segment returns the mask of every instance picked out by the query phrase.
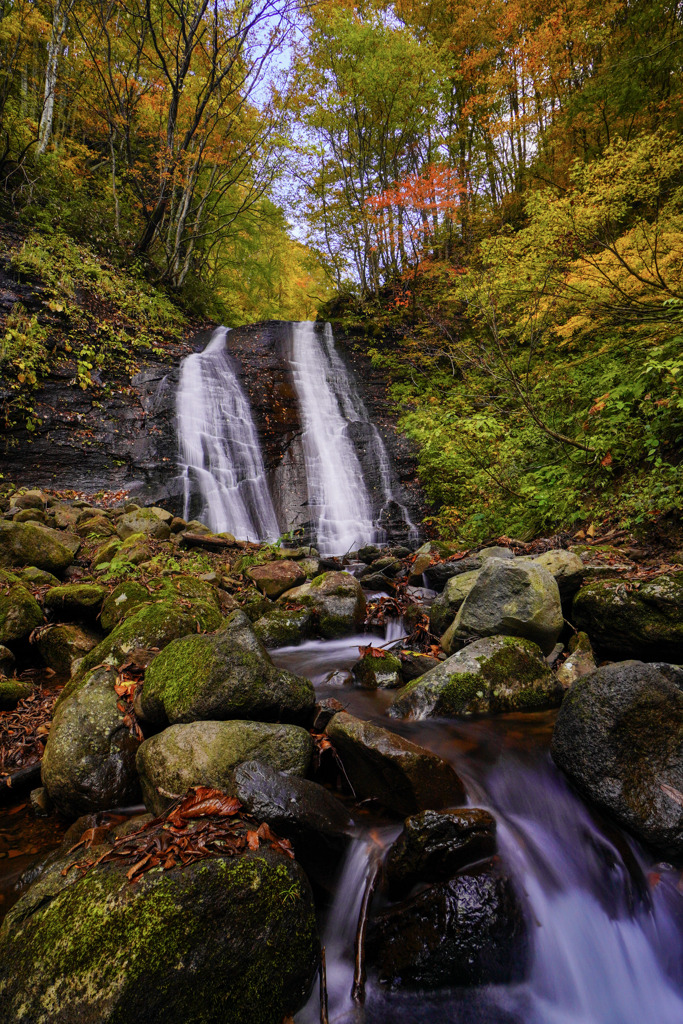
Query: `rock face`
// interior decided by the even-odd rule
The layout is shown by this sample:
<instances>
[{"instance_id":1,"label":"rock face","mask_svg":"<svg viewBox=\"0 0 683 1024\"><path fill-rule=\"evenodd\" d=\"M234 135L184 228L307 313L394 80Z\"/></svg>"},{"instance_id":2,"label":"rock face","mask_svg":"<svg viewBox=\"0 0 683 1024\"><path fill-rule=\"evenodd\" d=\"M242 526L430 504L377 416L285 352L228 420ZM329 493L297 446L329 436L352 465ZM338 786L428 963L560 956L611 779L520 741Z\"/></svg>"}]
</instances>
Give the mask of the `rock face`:
<instances>
[{"instance_id":1,"label":"rock face","mask_svg":"<svg viewBox=\"0 0 683 1024\"><path fill-rule=\"evenodd\" d=\"M160 868L145 872L133 885L126 877L127 866L110 863L99 864L82 877L74 868L63 877L61 871L74 861L74 855L62 857L29 889L8 915L0 933L0 1017L6 1022L24 1020L37 1024L148 1024L158 1020L173 1024L277 1024L298 1010L305 998L316 970L319 949L311 887L295 860L266 849L232 858L212 858L162 872Z\"/></svg>"},{"instance_id":2,"label":"rock face","mask_svg":"<svg viewBox=\"0 0 683 1024\"><path fill-rule=\"evenodd\" d=\"M142 713L148 721L177 723L214 719L253 719L264 721L304 722L310 719L315 701L315 691L308 680L276 667L254 632L246 615L241 610L232 613L218 632L201 635L187 636L172 642L156 657L147 670L141 698Z\"/></svg>"},{"instance_id":3,"label":"rock face","mask_svg":"<svg viewBox=\"0 0 683 1024\"><path fill-rule=\"evenodd\" d=\"M35 628L43 623L43 614L39 605L26 588L22 586L17 577L10 574L0 572L0 644L5 644L26 639Z\"/></svg>"},{"instance_id":4,"label":"rock face","mask_svg":"<svg viewBox=\"0 0 683 1024\"><path fill-rule=\"evenodd\" d=\"M434 886L410 900L390 909L376 918L368 934L368 958L376 966L380 982L395 987L412 987L426 989L455 986L507 983L523 978L526 967L526 938L521 910L509 879L489 867L474 872L460 874L448 882Z\"/></svg>"},{"instance_id":5,"label":"rock face","mask_svg":"<svg viewBox=\"0 0 683 1024\"><path fill-rule=\"evenodd\" d=\"M489 858L496 853L496 821L488 812L474 807L449 811L426 811L406 819L403 831L390 848L385 860L385 878L392 894L407 893L417 882L436 882L449 880L460 869L477 861Z\"/></svg>"},{"instance_id":6,"label":"rock face","mask_svg":"<svg viewBox=\"0 0 683 1024\"><path fill-rule=\"evenodd\" d=\"M564 623L557 583L548 571L533 563L523 563L511 560L490 559L481 571L478 578L459 611L454 624L454 639L461 643L473 639L496 635L518 636L533 641L546 655L551 652L560 634Z\"/></svg>"},{"instance_id":7,"label":"rock face","mask_svg":"<svg viewBox=\"0 0 683 1024\"><path fill-rule=\"evenodd\" d=\"M52 572L59 573L71 565L80 545L80 541L68 534L33 523L0 522L0 566L17 566L28 565Z\"/></svg>"},{"instance_id":8,"label":"rock face","mask_svg":"<svg viewBox=\"0 0 683 1024\"><path fill-rule=\"evenodd\" d=\"M42 781L56 807L67 816L75 817L80 814L134 803L139 797L139 787L135 766L135 757L139 743L124 720L126 714L119 709L119 700L114 689L117 675L115 670L99 668L92 672L66 696L62 696L57 704L42 763Z\"/></svg>"},{"instance_id":9,"label":"rock face","mask_svg":"<svg viewBox=\"0 0 683 1024\"><path fill-rule=\"evenodd\" d=\"M257 760L288 775L304 777L309 766L313 745L310 734L299 726L267 724L248 721L196 722L185 725L173 725L140 745L137 757L137 765L146 806L154 813L160 813L170 801L183 794L192 786L202 785L225 790L231 787L233 770L243 762Z\"/></svg>"},{"instance_id":10,"label":"rock face","mask_svg":"<svg viewBox=\"0 0 683 1024\"><path fill-rule=\"evenodd\" d=\"M333 571L324 573L307 583L286 592L277 600L286 608L292 605L313 610L316 634L324 638L334 638L351 633L363 625L366 607L365 597L360 582L347 573Z\"/></svg>"},{"instance_id":11,"label":"rock face","mask_svg":"<svg viewBox=\"0 0 683 1024\"><path fill-rule=\"evenodd\" d=\"M327 726L326 731L342 761L347 778L359 798L375 798L388 808L402 815L411 814L421 810L461 803L465 798L464 788L461 781L451 766L437 755L387 730L343 712L335 714Z\"/></svg>"},{"instance_id":12,"label":"rock face","mask_svg":"<svg viewBox=\"0 0 683 1024\"><path fill-rule=\"evenodd\" d=\"M542 656L540 648L530 641L515 637L495 636L474 642L407 685L396 695L389 712L393 717L427 718L540 710L560 704L563 692Z\"/></svg>"},{"instance_id":13,"label":"rock face","mask_svg":"<svg viewBox=\"0 0 683 1024\"><path fill-rule=\"evenodd\" d=\"M683 851L683 669L665 664L647 664L631 661L606 666L575 682L569 690L561 707L553 736L551 751L555 761L581 792L641 838L664 852L680 855Z\"/></svg>"},{"instance_id":14,"label":"rock face","mask_svg":"<svg viewBox=\"0 0 683 1024\"><path fill-rule=\"evenodd\" d=\"M595 647L604 654L622 658L632 656L653 660L683 661L683 572L673 572L646 582L631 581L627 582L617 579L593 581L583 586L573 601L573 621L576 626L587 633Z\"/></svg>"}]
</instances>

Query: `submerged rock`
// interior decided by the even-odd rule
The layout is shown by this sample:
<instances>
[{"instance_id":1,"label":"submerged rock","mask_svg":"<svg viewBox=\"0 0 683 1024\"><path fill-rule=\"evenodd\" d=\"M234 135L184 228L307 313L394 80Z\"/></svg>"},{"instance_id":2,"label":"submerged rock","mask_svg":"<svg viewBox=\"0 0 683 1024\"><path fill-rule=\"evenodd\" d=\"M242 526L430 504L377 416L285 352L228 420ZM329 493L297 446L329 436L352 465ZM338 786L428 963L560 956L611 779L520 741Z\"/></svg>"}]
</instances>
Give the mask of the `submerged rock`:
<instances>
[{"instance_id":1,"label":"submerged rock","mask_svg":"<svg viewBox=\"0 0 683 1024\"><path fill-rule=\"evenodd\" d=\"M74 817L84 813L130 804L139 799L139 786L135 766L135 757L139 743L131 729L114 688L117 680L116 670L100 667L91 672L65 696L66 690L57 703L42 763L42 781L57 809L67 816Z\"/></svg>"},{"instance_id":2,"label":"submerged rock","mask_svg":"<svg viewBox=\"0 0 683 1024\"><path fill-rule=\"evenodd\" d=\"M507 636L495 636L476 641L404 687L395 697L389 712L391 716L416 718L461 716L539 710L558 705L562 698L563 691L543 658L540 648L529 640Z\"/></svg>"},{"instance_id":3,"label":"submerged rock","mask_svg":"<svg viewBox=\"0 0 683 1024\"><path fill-rule=\"evenodd\" d=\"M315 701L315 691L310 681L275 666L244 613L235 610L218 632L184 637L172 642L158 655L147 669L140 704L147 721L176 723L215 719L252 719L266 721L306 722L310 719Z\"/></svg>"},{"instance_id":4,"label":"submerged rock","mask_svg":"<svg viewBox=\"0 0 683 1024\"><path fill-rule=\"evenodd\" d=\"M669 854L683 855L683 669L677 666L627 661L606 666L575 682L565 696L553 734L551 752L554 760L583 795L596 803L646 842Z\"/></svg>"},{"instance_id":5,"label":"submerged rock","mask_svg":"<svg viewBox=\"0 0 683 1024\"><path fill-rule=\"evenodd\" d=\"M463 784L451 766L437 755L387 730L343 712L334 715L325 729L343 763L345 774L357 797L362 798L375 798L388 808L402 815L411 814L421 810L462 803L465 796Z\"/></svg>"},{"instance_id":6,"label":"submerged rock","mask_svg":"<svg viewBox=\"0 0 683 1024\"><path fill-rule=\"evenodd\" d=\"M395 987L434 988L509 983L524 978L527 964L527 942L522 911L509 878L490 867L483 867L476 871L461 874L442 884L436 885L377 916L369 929L367 947L369 961L376 966L380 983Z\"/></svg>"},{"instance_id":7,"label":"submerged rock","mask_svg":"<svg viewBox=\"0 0 683 1024\"><path fill-rule=\"evenodd\" d=\"M537 643L545 655L553 650L563 628L564 622L557 583L547 570L533 563L522 563L515 561L502 561L494 557L485 564L460 609L454 622L453 639L461 644L474 639L497 635L517 636Z\"/></svg>"},{"instance_id":8,"label":"submerged rock","mask_svg":"<svg viewBox=\"0 0 683 1024\"><path fill-rule=\"evenodd\" d=\"M655 660L683 661L683 572L673 572L648 581L600 580L587 583L576 595L573 605L573 620L577 628L586 632L598 651L621 658L632 656Z\"/></svg>"},{"instance_id":9,"label":"submerged rock","mask_svg":"<svg viewBox=\"0 0 683 1024\"><path fill-rule=\"evenodd\" d=\"M351 633L363 625L366 606L365 596L359 581L345 572L325 572L311 581L284 593L277 601L285 607L308 608L314 612L316 634L324 638L334 638Z\"/></svg>"},{"instance_id":10,"label":"submerged rock","mask_svg":"<svg viewBox=\"0 0 683 1024\"><path fill-rule=\"evenodd\" d=\"M164 871L159 868L144 872L133 884L127 878L128 865L109 862L97 865L84 875L73 866L74 854L61 856L11 909L0 931L0 1018L6 1022L24 1020L33 1024L147 1024L163 1020L167 1024L277 1024L298 1010L308 993L317 965L319 950L312 893L306 877L296 861L268 848L230 858L214 857Z\"/></svg>"},{"instance_id":11,"label":"submerged rock","mask_svg":"<svg viewBox=\"0 0 683 1024\"><path fill-rule=\"evenodd\" d=\"M257 760L285 774L304 777L312 757L313 744L310 734L300 726L258 723L250 721L211 721L172 726L144 742L139 748L137 762L145 804L154 813L159 813L174 799L183 794L192 786L202 785L225 790L230 790L234 769L243 762Z\"/></svg>"},{"instance_id":12,"label":"submerged rock","mask_svg":"<svg viewBox=\"0 0 683 1024\"><path fill-rule=\"evenodd\" d=\"M449 880L459 870L477 861L489 858L496 853L496 822L489 812L475 807L447 811L425 811L406 819L403 831L390 848L385 860L385 876L389 889L394 893L408 892L417 882L435 882Z\"/></svg>"},{"instance_id":13,"label":"submerged rock","mask_svg":"<svg viewBox=\"0 0 683 1024\"><path fill-rule=\"evenodd\" d=\"M52 529L33 523L0 522L0 566L33 566L50 572L59 573L71 565L80 546L79 538L67 533Z\"/></svg>"}]
</instances>

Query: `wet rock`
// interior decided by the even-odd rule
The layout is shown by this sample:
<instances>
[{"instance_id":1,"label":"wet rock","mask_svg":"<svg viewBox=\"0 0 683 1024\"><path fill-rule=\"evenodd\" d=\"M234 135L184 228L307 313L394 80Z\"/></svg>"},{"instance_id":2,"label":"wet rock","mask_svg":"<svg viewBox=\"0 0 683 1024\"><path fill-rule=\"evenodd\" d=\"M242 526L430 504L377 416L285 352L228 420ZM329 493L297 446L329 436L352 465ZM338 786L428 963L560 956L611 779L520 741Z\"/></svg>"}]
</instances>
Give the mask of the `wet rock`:
<instances>
[{"instance_id":1,"label":"wet rock","mask_svg":"<svg viewBox=\"0 0 683 1024\"><path fill-rule=\"evenodd\" d=\"M527 962L525 929L521 909L509 878L492 868L484 868L474 872L463 873L445 883L433 886L415 897L377 916L368 933L367 951L370 962L376 966L380 983L395 987L412 987L430 990L444 987L510 983L524 978Z\"/></svg>"},{"instance_id":2,"label":"wet rock","mask_svg":"<svg viewBox=\"0 0 683 1024\"><path fill-rule=\"evenodd\" d=\"M0 522L0 566L20 566L29 565L58 574L71 565L81 541L69 534L31 523Z\"/></svg>"},{"instance_id":3,"label":"wet rock","mask_svg":"<svg viewBox=\"0 0 683 1024\"><path fill-rule=\"evenodd\" d=\"M473 587L479 575L479 570L474 570L470 572L462 573L447 580L443 591L433 602L430 609L430 632L435 636L442 636L453 622L460 608Z\"/></svg>"},{"instance_id":4,"label":"wet rock","mask_svg":"<svg viewBox=\"0 0 683 1024\"><path fill-rule=\"evenodd\" d=\"M401 672L403 680L406 683L418 678L439 665L440 663L439 659L419 652L407 651L400 651L399 656L401 664Z\"/></svg>"},{"instance_id":5,"label":"wet rock","mask_svg":"<svg viewBox=\"0 0 683 1024\"><path fill-rule=\"evenodd\" d=\"M160 813L172 800L185 793L189 787L202 785L229 791L235 768L243 762L257 760L287 775L302 777L306 774L312 754L313 744L310 734L304 729L295 725L257 723L250 721L210 721L171 726L143 743L138 751L137 762L145 804L152 813Z\"/></svg>"},{"instance_id":6,"label":"wet rock","mask_svg":"<svg viewBox=\"0 0 683 1024\"><path fill-rule=\"evenodd\" d=\"M365 545L357 551L358 559L363 562L369 563L382 556L382 550L375 545Z\"/></svg>"},{"instance_id":7,"label":"wet rock","mask_svg":"<svg viewBox=\"0 0 683 1024\"><path fill-rule=\"evenodd\" d=\"M389 712L391 716L416 718L462 716L538 710L559 705L564 692L546 663L538 646L530 641L515 637L495 636L474 642L422 676L405 686L395 697Z\"/></svg>"},{"instance_id":8,"label":"wet rock","mask_svg":"<svg viewBox=\"0 0 683 1024\"><path fill-rule=\"evenodd\" d=\"M390 848L385 860L385 875L389 891L394 894L405 894L417 883L431 883L449 880L461 869L478 861L489 858L496 853L496 821L488 812L477 808L465 808L451 811L426 811L406 819L403 831Z\"/></svg>"},{"instance_id":9,"label":"wet rock","mask_svg":"<svg viewBox=\"0 0 683 1024\"><path fill-rule=\"evenodd\" d=\"M53 806L46 789L41 786L31 791L29 795L29 800L32 814L37 817L48 817L54 810Z\"/></svg>"},{"instance_id":10,"label":"wet rock","mask_svg":"<svg viewBox=\"0 0 683 1024\"><path fill-rule=\"evenodd\" d=\"M59 674L71 675L78 661L98 646L102 639L102 635L81 626L69 624L55 624L43 628L39 634L37 642L38 649L45 664Z\"/></svg>"},{"instance_id":11,"label":"wet rock","mask_svg":"<svg viewBox=\"0 0 683 1024\"><path fill-rule=\"evenodd\" d=\"M283 560L270 563L266 565L255 566L247 570L247 574L261 592L270 599L275 599L285 592L303 583L306 578L306 574L299 563L289 560Z\"/></svg>"},{"instance_id":12,"label":"wet rock","mask_svg":"<svg viewBox=\"0 0 683 1024\"><path fill-rule=\"evenodd\" d=\"M304 873L295 861L269 848L229 858L209 858L184 867L144 872L133 885L126 877L129 866L103 862L84 875L76 869L61 874L75 860L72 853L56 860L10 911L0 932L0 1015L5 1022L25 1020L35 1024L139 1024L163 1020L167 1024L225 1024L276 1024L300 1009L316 971L319 947L312 894Z\"/></svg>"},{"instance_id":13,"label":"wet rock","mask_svg":"<svg viewBox=\"0 0 683 1024\"><path fill-rule=\"evenodd\" d=\"M331 719L326 730L343 764L347 778L358 798L375 798L389 809L401 815L412 814L421 810L462 803L464 796L464 786L452 767L437 755L387 730L341 711Z\"/></svg>"},{"instance_id":14,"label":"wet rock","mask_svg":"<svg viewBox=\"0 0 683 1024\"><path fill-rule=\"evenodd\" d=\"M266 821L276 833L292 841L298 859L307 869L310 864L315 867L322 861L338 858L348 844L352 825L351 818L341 802L322 786L310 781L285 776L259 761L248 761L236 768L232 790L243 805L258 821Z\"/></svg>"},{"instance_id":15,"label":"wet rock","mask_svg":"<svg viewBox=\"0 0 683 1024\"><path fill-rule=\"evenodd\" d=\"M588 634L594 646L602 653L620 658L635 656L650 660L683 661L683 572L673 572L645 582L614 579L589 582L583 586L574 599L573 608L573 621L576 627Z\"/></svg>"},{"instance_id":16,"label":"wet rock","mask_svg":"<svg viewBox=\"0 0 683 1024\"><path fill-rule=\"evenodd\" d=\"M371 564L361 571L360 578L372 576L382 576L392 578L396 576L402 568L402 561L390 555L385 555L374 559Z\"/></svg>"},{"instance_id":17,"label":"wet rock","mask_svg":"<svg viewBox=\"0 0 683 1024\"><path fill-rule=\"evenodd\" d=\"M25 587L20 584L17 577L12 574L0 572L0 644L7 644L26 639L35 628L43 623L43 613L37 602Z\"/></svg>"},{"instance_id":18,"label":"wet rock","mask_svg":"<svg viewBox=\"0 0 683 1024\"><path fill-rule=\"evenodd\" d=\"M96 618L100 610L102 603L109 593L108 588L95 584L69 584L67 585L54 587L47 591L44 598L45 607L57 614L92 619Z\"/></svg>"},{"instance_id":19,"label":"wet rock","mask_svg":"<svg viewBox=\"0 0 683 1024\"><path fill-rule=\"evenodd\" d=\"M263 644L269 648L275 648L297 644L314 633L314 615L311 609L292 610L278 607L270 607L254 624L254 631Z\"/></svg>"},{"instance_id":20,"label":"wet rock","mask_svg":"<svg viewBox=\"0 0 683 1024\"><path fill-rule=\"evenodd\" d=\"M569 655L557 670L557 679L564 689L568 689L576 680L592 673L597 668L589 638L586 633L580 632L572 638L569 644Z\"/></svg>"},{"instance_id":21,"label":"wet rock","mask_svg":"<svg viewBox=\"0 0 683 1024\"><path fill-rule=\"evenodd\" d=\"M646 842L669 854L683 855L683 669L676 666L628 661L605 666L576 681L567 692L559 713L553 736L551 751L554 760L583 795L596 803Z\"/></svg>"},{"instance_id":22,"label":"wet rock","mask_svg":"<svg viewBox=\"0 0 683 1024\"><path fill-rule=\"evenodd\" d=\"M545 655L550 653L558 639L564 624L558 587L554 579L548 571L532 563L522 563L515 561L504 561L494 558L484 565L475 583L458 612L454 625L453 639L462 645L466 641L487 636L502 635L522 637L537 643Z\"/></svg>"},{"instance_id":23,"label":"wet rock","mask_svg":"<svg viewBox=\"0 0 683 1024\"><path fill-rule=\"evenodd\" d=\"M23 683L15 679L0 678L0 709L5 710L14 709L21 699L22 700L31 695L33 689L31 685Z\"/></svg>"},{"instance_id":24,"label":"wet rock","mask_svg":"<svg viewBox=\"0 0 683 1024\"><path fill-rule=\"evenodd\" d=\"M151 508L144 508L125 513L118 520L116 531L121 539L125 540L133 534L143 534L153 539L162 540L168 539L171 533L170 526L159 518Z\"/></svg>"},{"instance_id":25,"label":"wet rock","mask_svg":"<svg viewBox=\"0 0 683 1024\"><path fill-rule=\"evenodd\" d=\"M141 697L141 707L147 721L179 723L203 720L250 719L265 721L309 722L315 702L315 692L309 680L276 667L242 611L232 613L218 632L185 637L172 642L156 657L147 670Z\"/></svg>"},{"instance_id":26,"label":"wet rock","mask_svg":"<svg viewBox=\"0 0 683 1024\"><path fill-rule=\"evenodd\" d=\"M134 580L127 581L119 585L107 598L102 606L101 619L102 628L108 631L142 606L160 602L176 602L188 607L196 603L220 608L216 589L210 584L191 576L180 575L169 578L158 580L146 585Z\"/></svg>"},{"instance_id":27,"label":"wet rock","mask_svg":"<svg viewBox=\"0 0 683 1024\"><path fill-rule=\"evenodd\" d=\"M431 565L426 569L424 574L429 586L438 592L442 591L449 580L461 575L479 570L482 565L481 559L477 555L456 560L441 562Z\"/></svg>"},{"instance_id":28,"label":"wet rock","mask_svg":"<svg viewBox=\"0 0 683 1024\"><path fill-rule=\"evenodd\" d=\"M431 564L431 555L425 552L423 553L418 553L410 569L408 582L412 585L421 586L423 581L423 576Z\"/></svg>"},{"instance_id":29,"label":"wet rock","mask_svg":"<svg viewBox=\"0 0 683 1024\"><path fill-rule=\"evenodd\" d=\"M363 625L365 615L366 603L362 588L358 580L344 572L326 572L307 583L288 591L279 598L278 602L284 607L307 608L314 612L316 634L324 638L334 638L354 632Z\"/></svg>"},{"instance_id":30,"label":"wet rock","mask_svg":"<svg viewBox=\"0 0 683 1024\"><path fill-rule=\"evenodd\" d=\"M312 728L313 732L319 733L324 732L327 726L336 713L345 710L345 706L339 701L334 698L325 698L316 703Z\"/></svg>"},{"instance_id":31,"label":"wet rock","mask_svg":"<svg viewBox=\"0 0 683 1024\"><path fill-rule=\"evenodd\" d=\"M394 689L402 685L402 664L398 656L388 651L379 651L375 653L371 652L364 655L351 667L355 685L360 688L369 690L384 689Z\"/></svg>"},{"instance_id":32,"label":"wet rock","mask_svg":"<svg viewBox=\"0 0 683 1024\"><path fill-rule=\"evenodd\" d=\"M268 616L273 609L273 604L269 599L265 597L254 587L250 587L240 595L240 606L253 623L264 616Z\"/></svg>"},{"instance_id":33,"label":"wet rock","mask_svg":"<svg viewBox=\"0 0 683 1024\"><path fill-rule=\"evenodd\" d=\"M139 788L135 765L135 755L139 744L126 721L126 713L119 708L119 699L114 688L117 678L116 670L100 667L90 673L57 703L42 763L42 781L51 799L60 812L71 817L88 812L134 803L139 799Z\"/></svg>"}]
</instances>

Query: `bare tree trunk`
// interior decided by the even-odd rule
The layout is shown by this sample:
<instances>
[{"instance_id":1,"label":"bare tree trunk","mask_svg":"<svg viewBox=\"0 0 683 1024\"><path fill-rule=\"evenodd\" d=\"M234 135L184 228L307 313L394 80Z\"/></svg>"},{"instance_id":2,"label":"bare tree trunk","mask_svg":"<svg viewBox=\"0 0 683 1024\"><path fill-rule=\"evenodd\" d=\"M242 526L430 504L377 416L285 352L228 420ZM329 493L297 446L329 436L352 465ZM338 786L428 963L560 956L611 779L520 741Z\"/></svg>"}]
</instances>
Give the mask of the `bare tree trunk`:
<instances>
[{"instance_id":1,"label":"bare tree trunk","mask_svg":"<svg viewBox=\"0 0 683 1024\"><path fill-rule=\"evenodd\" d=\"M43 108L40 121L37 153L42 156L46 151L52 134L54 115L54 105L57 82L58 64L68 23L68 19L74 4L75 0L57 0L53 8L53 20L51 36L47 48L47 64L45 76Z\"/></svg>"}]
</instances>

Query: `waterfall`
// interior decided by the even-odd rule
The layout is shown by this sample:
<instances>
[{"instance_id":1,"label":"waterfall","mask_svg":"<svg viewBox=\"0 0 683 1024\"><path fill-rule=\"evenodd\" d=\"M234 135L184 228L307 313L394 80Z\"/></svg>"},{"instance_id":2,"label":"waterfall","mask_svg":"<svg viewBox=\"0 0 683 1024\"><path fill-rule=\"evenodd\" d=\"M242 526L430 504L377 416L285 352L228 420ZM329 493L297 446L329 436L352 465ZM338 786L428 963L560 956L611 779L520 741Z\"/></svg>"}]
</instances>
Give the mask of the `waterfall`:
<instances>
[{"instance_id":1,"label":"waterfall","mask_svg":"<svg viewBox=\"0 0 683 1024\"><path fill-rule=\"evenodd\" d=\"M331 326L327 323L321 336L312 322L300 322L293 326L289 361L299 404L303 430L302 438L308 491L308 509L315 524L316 542L322 554L340 554L363 545L384 539L381 523L382 514L391 503L399 510L410 531L417 534L405 508L397 499L394 491L388 455L379 432L370 419L361 398L351 383L347 369L335 348ZM356 435L363 435L366 467L364 471L354 440L354 427ZM376 497L373 503L366 479L371 480Z\"/></svg>"},{"instance_id":2,"label":"waterfall","mask_svg":"<svg viewBox=\"0 0 683 1024\"><path fill-rule=\"evenodd\" d=\"M280 533L266 478L258 435L253 422L250 406L230 361L226 347L227 327L216 329L204 352L187 357L182 365L176 403L181 472L184 486L184 517L189 518L192 495L197 488L204 505L200 514L214 532L229 531L241 540L274 540Z\"/></svg>"}]
</instances>

